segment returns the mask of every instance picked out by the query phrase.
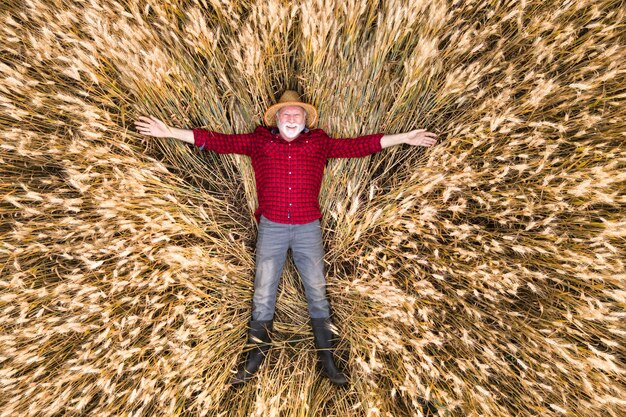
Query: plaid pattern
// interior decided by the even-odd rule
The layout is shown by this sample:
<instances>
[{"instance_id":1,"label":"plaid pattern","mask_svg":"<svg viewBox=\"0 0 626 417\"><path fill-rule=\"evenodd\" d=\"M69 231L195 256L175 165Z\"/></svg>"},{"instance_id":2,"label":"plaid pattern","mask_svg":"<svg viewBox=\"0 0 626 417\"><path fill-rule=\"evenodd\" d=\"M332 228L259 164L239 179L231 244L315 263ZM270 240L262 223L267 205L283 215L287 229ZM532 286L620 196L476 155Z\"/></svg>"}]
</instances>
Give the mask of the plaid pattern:
<instances>
[{"instance_id":1,"label":"plaid pattern","mask_svg":"<svg viewBox=\"0 0 626 417\"><path fill-rule=\"evenodd\" d=\"M195 146L221 154L232 153L250 156L255 174L258 202L258 208L255 212L255 218L259 223L261 214L273 222L288 224L304 224L321 218L318 197L327 158L341 158L362 157L378 152L382 149L380 143L383 133L350 138L331 138L321 129L305 129L295 140L288 142L281 137L276 128L271 130L259 125L254 132L245 134L223 134L200 128L193 129Z\"/></svg>"}]
</instances>

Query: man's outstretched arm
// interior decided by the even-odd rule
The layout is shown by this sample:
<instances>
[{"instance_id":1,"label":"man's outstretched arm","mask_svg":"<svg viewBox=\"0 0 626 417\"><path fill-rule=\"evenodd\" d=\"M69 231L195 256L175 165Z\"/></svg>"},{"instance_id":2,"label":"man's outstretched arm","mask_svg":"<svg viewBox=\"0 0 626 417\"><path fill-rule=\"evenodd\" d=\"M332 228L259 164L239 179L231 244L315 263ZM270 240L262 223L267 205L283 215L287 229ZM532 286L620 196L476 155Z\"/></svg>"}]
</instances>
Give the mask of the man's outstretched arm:
<instances>
[{"instance_id":1,"label":"man's outstretched arm","mask_svg":"<svg viewBox=\"0 0 626 417\"><path fill-rule=\"evenodd\" d=\"M420 145L428 147L432 145L436 142L436 134L422 129L419 129L408 132L391 135L380 133L352 138L334 138L326 137L328 153L327 158L349 158L366 156L380 151L385 148L405 143L414 146Z\"/></svg>"},{"instance_id":2,"label":"man's outstretched arm","mask_svg":"<svg viewBox=\"0 0 626 417\"><path fill-rule=\"evenodd\" d=\"M192 130L186 129L181 129L170 127L160 120L152 116L146 117L141 116L138 121L135 122L135 126L140 133L156 137L170 137L181 140L194 145L194 135Z\"/></svg>"},{"instance_id":3,"label":"man's outstretched arm","mask_svg":"<svg viewBox=\"0 0 626 417\"><path fill-rule=\"evenodd\" d=\"M384 135L381 139L381 147L382 149L404 143L414 146L420 146L431 147L436 141L437 134L429 132L424 129L418 129L408 132L391 135Z\"/></svg>"},{"instance_id":4,"label":"man's outstretched arm","mask_svg":"<svg viewBox=\"0 0 626 417\"><path fill-rule=\"evenodd\" d=\"M237 154L250 155L253 138L254 134L227 134L215 132L203 128L185 129L180 129L168 126L160 120L152 116L147 117L141 117L135 123L137 129L140 133L157 137L170 137L175 138L196 146L203 150L208 150L223 154L233 153Z\"/></svg>"}]
</instances>

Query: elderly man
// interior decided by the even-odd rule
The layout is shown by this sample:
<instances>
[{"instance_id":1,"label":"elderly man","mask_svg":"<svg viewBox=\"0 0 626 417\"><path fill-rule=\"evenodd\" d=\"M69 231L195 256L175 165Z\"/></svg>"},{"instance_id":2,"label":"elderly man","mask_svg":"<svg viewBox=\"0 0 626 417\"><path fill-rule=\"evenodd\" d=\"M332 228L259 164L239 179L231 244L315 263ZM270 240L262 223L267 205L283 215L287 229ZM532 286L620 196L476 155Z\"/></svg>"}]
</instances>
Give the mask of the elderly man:
<instances>
[{"instance_id":1,"label":"elderly man","mask_svg":"<svg viewBox=\"0 0 626 417\"><path fill-rule=\"evenodd\" d=\"M173 137L207 150L219 153L234 153L250 156L255 175L258 203L255 218L259 224L256 248L256 270L248 342L255 347L250 351L244 364L230 382L235 386L242 385L256 373L270 346L269 332L273 325L277 289L288 249L292 249L292 256L304 286L318 358L322 371L334 383L341 386L348 384L345 375L337 369L333 359L330 311L325 289L326 285L323 264L323 246L320 222L321 215L318 199L325 163L328 158L343 158L362 157L378 152L384 148L400 144L419 145L429 147L435 143L436 135L421 129L394 135L375 134L346 139L331 138L321 129L313 129L318 117L316 107L301 101L298 92L287 90L276 104L267 109L264 116L267 127L258 126L251 134L224 134L198 128L190 130L172 128L153 117L142 117L135 123L139 132L158 137Z\"/></svg>"}]
</instances>

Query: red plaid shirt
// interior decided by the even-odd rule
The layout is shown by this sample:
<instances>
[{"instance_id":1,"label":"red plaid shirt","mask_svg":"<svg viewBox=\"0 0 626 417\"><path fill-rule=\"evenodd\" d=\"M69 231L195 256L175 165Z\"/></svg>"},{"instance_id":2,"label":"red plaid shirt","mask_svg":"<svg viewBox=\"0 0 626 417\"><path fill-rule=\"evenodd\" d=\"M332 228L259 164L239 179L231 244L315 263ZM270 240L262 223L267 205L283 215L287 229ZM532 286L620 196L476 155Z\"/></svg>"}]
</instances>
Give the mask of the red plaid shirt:
<instances>
[{"instance_id":1,"label":"red plaid shirt","mask_svg":"<svg viewBox=\"0 0 626 417\"><path fill-rule=\"evenodd\" d=\"M380 142L382 133L347 139L330 138L322 129L305 129L297 138L290 142L283 139L276 128L271 130L259 125L252 134L223 134L199 128L193 129L195 146L222 154L230 153L241 154L250 156L255 175L258 200L258 208L255 212L255 217L258 223L262 214L271 221L288 224L304 224L321 218L318 197L326 161L329 158L363 157L382 150Z\"/></svg>"}]
</instances>

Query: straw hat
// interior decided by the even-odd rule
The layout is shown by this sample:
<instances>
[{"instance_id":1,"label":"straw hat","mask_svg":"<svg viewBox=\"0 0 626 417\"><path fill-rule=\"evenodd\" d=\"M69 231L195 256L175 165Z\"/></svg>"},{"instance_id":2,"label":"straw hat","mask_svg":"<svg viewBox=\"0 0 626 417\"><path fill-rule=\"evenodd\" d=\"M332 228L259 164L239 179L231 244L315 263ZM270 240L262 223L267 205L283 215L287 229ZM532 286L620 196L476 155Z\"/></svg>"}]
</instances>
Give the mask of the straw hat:
<instances>
[{"instance_id":1,"label":"straw hat","mask_svg":"<svg viewBox=\"0 0 626 417\"><path fill-rule=\"evenodd\" d=\"M305 125L310 128L314 126L318 118L318 114L316 108L312 105L305 103L300 100L300 96L295 90L286 90L280 98L278 103L273 105L266 110L264 117L265 125L272 126L276 126L276 120L275 115L280 108L293 105L299 106L305 109L306 113L306 120Z\"/></svg>"}]
</instances>

